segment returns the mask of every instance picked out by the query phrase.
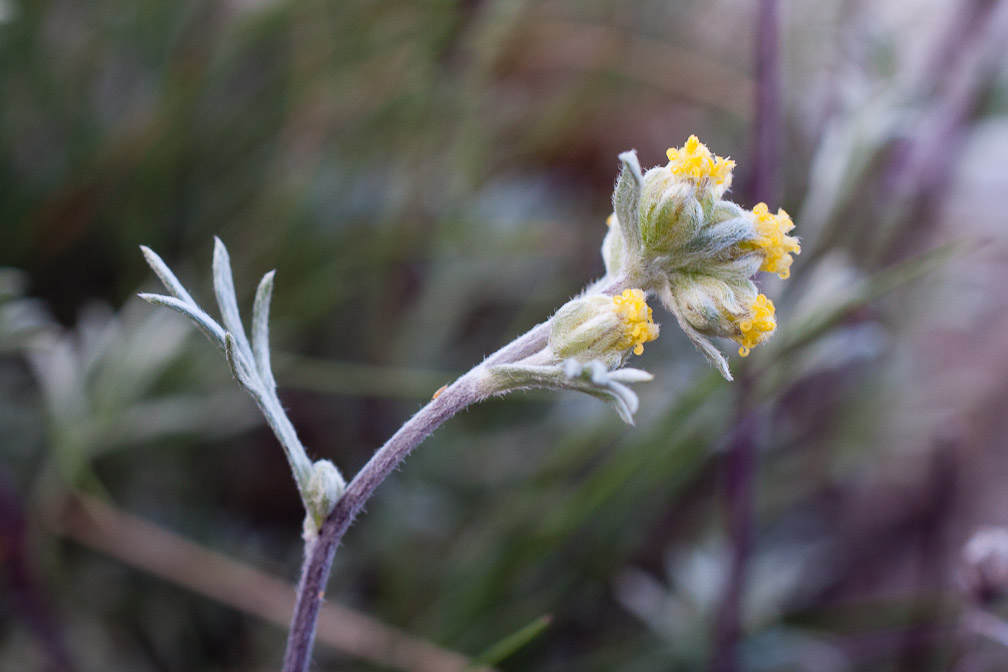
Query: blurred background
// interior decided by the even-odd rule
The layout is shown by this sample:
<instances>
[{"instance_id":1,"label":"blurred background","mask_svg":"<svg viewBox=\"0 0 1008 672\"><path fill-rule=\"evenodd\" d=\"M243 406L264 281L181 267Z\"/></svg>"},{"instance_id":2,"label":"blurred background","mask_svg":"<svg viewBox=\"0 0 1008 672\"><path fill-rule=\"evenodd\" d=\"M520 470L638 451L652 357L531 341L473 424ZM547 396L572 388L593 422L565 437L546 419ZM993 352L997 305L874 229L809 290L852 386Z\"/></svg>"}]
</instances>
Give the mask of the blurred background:
<instances>
[{"instance_id":1,"label":"blurred background","mask_svg":"<svg viewBox=\"0 0 1008 672\"><path fill-rule=\"evenodd\" d=\"M779 334L744 361L731 354L736 383L724 383L658 307L663 334L633 365L652 371L634 428L589 396L530 394L490 401L449 421L383 484L337 554L315 657L318 670L461 670L470 659L506 671L784 670L823 672L1008 669L1007 583L1008 467L1008 242L1004 212L1008 178L1008 4L989 0L757 0L434 0L0 1L0 670L266 670L279 668L301 551L299 501L280 448L214 348L183 319L135 298L158 287L137 246L157 250L207 310L213 309L210 267L213 235L227 243L246 312L261 274L276 268L271 337L281 396L309 451L352 474L435 390L546 316L603 271L599 250L621 151L635 147L647 168L695 132L716 153L738 161L733 199L749 208L761 200L792 213L803 248L788 282L766 277L762 289L778 304Z\"/></svg>"}]
</instances>

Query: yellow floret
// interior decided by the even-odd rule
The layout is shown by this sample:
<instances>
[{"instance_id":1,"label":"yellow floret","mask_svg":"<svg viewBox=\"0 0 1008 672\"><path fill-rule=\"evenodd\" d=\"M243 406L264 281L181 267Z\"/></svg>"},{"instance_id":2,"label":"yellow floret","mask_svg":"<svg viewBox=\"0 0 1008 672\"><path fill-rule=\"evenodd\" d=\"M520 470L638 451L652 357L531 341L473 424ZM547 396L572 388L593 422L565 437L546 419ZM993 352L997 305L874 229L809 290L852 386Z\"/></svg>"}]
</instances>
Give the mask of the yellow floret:
<instances>
[{"instance_id":1,"label":"yellow floret","mask_svg":"<svg viewBox=\"0 0 1008 672\"><path fill-rule=\"evenodd\" d=\"M786 234L793 229L794 225L790 217L783 209L779 209L776 215L769 213L766 203L759 203L752 209L755 216L755 226L758 236L753 242L763 256L763 262L760 268L761 271L776 273L783 279L789 278L792 261L791 254L800 254L800 246L797 238Z\"/></svg>"},{"instance_id":2,"label":"yellow floret","mask_svg":"<svg viewBox=\"0 0 1008 672\"><path fill-rule=\"evenodd\" d=\"M738 321L737 325L740 333L734 337L740 344L739 354L744 357L748 355L751 348L765 341L776 328L775 310L773 302L764 295L759 294L750 309L750 313Z\"/></svg>"},{"instance_id":3,"label":"yellow floret","mask_svg":"<svg viewBox=\"0 0 1008 672\"><path fill-rule=\"evenodd\" d=\"M622 295L613 297L616 310L624 322L624 331L622 347L626 349L633 348L633 353L640 356L643 352L643 344L655 340L658 336L659 328L653 321L651 308L646 305L644 292L639 289L627 289L622 292Z\"/></svg>"},{"instance_id":4,"label":"yellow floret","mask_svg":"<svg viewBox=\"0 0 1008 672\"><path fill-rule=\"evenodd\" d=\"M698 185L703 181L708 180L715 185L726 189L730 187L732 179L732 171L736 164L733 160L713 155L707 147L695 135L691 135L683 147L679 148L668 148L667 153L669 161L668 167L674 175L689 179Z\"/></svg>"}]
</instances>

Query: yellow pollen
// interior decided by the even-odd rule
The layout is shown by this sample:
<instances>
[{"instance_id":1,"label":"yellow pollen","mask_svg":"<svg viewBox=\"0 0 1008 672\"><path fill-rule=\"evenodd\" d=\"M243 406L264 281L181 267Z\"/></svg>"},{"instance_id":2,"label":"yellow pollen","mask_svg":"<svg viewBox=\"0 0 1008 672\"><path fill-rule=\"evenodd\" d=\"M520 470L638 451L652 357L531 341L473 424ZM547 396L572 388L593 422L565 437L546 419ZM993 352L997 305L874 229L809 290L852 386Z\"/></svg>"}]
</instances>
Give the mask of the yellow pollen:
<instances>
[{"instance_id":1,"label":"yellow pollen","mask_svg":"<svg viewBox=\"0 0 1008 672\"><path fill-rule=\"evenodd\" d=\"M732 176L732 171L735 166L735 160L713 155L707 147L695 135L691 135L682 148L668 148L667 153L669 161L669 168L673 174L690 180L698 185L707 179L715 185L722 186L726 189L731 186Z\"/></svg>"},{"instance_id":2,"label":"yellow pollen","mask_svg":"<svg viewBox=\"0 0 1008 672\"><path fill-rule=\"evenodd\" d=\"M737 324L739 332L734 338L740 345L739 354L744 357L748 355L751 348L764 342L776 328L775 310L773 302L764 295L759 294L750 309L750 314L740 319Z\"/></svg>"},{"instance_id":3,"label":"yellow pollen","mask_svg":"<svg viewBox=\"0 0 1008 672\"><path fill-rule=\"evenodd\" d=\"M646 305L644 292L639 289L625 289L621 295L612 298L617 312L624 322L624 332L621 346L625 349L633 348L633 353L640 356L643 352L643 344L655 340L658 336L659 330L658 325L654 324L652 314L652 309Z\"/></svg>"},{"instance_id":4,"label":"yellow pollen","mask_svg":"<svg viewBox=\"0 0 1008 672\"><path fill-rule=\"evenodd\" d=\"M757 237L752 243L760 252L764 258L760 271L776 273L783 279L789 278L792 261L791 254L800 254L800 246L797 238L786 234L793 229L794 225L790 217L783 209L779 209L776 215L769 213L766 203L759 203L753 209Z\"/></svg>"},{"instance_id":5,"label":"yellow pollen","mask_svg":"<svg viewBox=\"0 0 1008 672\"><path fill-rule=\"evenodd\" d=\"M606 225L611 228L615 221L615 213L611 213L607 218L606 221Z\"/></svg>"}]
</instances>

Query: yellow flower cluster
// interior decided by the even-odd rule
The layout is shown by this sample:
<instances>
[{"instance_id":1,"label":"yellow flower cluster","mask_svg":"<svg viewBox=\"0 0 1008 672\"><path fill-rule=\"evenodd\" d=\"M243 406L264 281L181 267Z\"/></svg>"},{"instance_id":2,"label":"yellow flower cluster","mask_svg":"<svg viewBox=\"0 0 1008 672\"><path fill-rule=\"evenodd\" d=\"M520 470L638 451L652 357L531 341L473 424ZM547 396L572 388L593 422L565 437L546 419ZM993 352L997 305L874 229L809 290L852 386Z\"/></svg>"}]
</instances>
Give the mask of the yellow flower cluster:
<instances>
[{"instance_id":1,"label":"yellow flower cluster","mask_svg":"<svg viewBox=\"0 0 1008 672\"><path fill-rule=\"evenodd\" d=\"M800 254L800 246L797 238L786 234L794 228L794 224L788 214L783 209L779 209L776 215L770 213L766 204L761 202L752 209L755 216L755 227L759 237L752 242L763 256L763 263L759 270L767 272L776 273L784 280L790 276L790 267L793 261L791 254Z\"/></svg>"},{"instance_id":2,"label":"yellow flower cluster","mask_svg":"<svg viewBox=\"0 0 1008 672\"><path fill-rule=\"evenodd\" d=\"M668 148L667 153L669 161L668 167L674 175L690 179L698 185L705 180L709 180L716 186L721 188L721 193L730 187L732 179L732 171L736 164L733 160L713 155L705 144L701 142L695 135L691 135L682 148Z\"/></svg>"},{"instance_id":3,"label":"yellow flower cluster","mask_svg":"<svg viewBox=\"0 0 1008 672\"><path fill-rule=\"evenodd\" d=\"M637 298L631 293L593 306L595 311L621 306L617 321L610 316L607 346L625 357L631 349L640 355L646 342L652 339L650 313L643 302L644 293L653 292L674 315L689 338L729 381L731 377L727 360L711 339L724 338L738 342L743 358L755 346L765 343L777 328L774 304L761 292L754 278L762 271L789 278L795 255L801 254L800 240L791 234L796 226L784 209L771 212L766 203L760 203L750 210L724 198L732 182L735 161L715 154L694 135L690 135L682 146L667 149L668 163L642 171L633 151L619 155L624 167L613 196L614 212L607 221L609 228L601 247L607 278L623 283L622 287L640 287ZM577 340L580 358L595 345L587 336L578 340L564 332L555 339L556 351L573 349L566 344Z\"/></svg>"},{"instance_id":4,"label":"yellow flower cluster","mask_svg":"<svg viewBox=\"0 0 1008 672\"><path fill-rule=\"evenodd\" d=\"M612 297L617 311L624 323L624 333L621 345L624 349L633 348L634 355L641 355L643 351L643 344L654 340L658 337L659 327L653 322L652 309L646 304L644 292L639 289L627 289L622 292L623 295Z\"/></svg>"},{"instance_id":5,"label":"yellow flower cluster","mask_svg":"<svg viewBox=\"0 0 1008 672\"><path fill-rule=\"evenodd\" d=\"M750 314L737 321L739 332L734 338L740 345L739 354L744 357L748 355L751 348L765 341L776 328L775 310L773 302L764 295L759 293L750 309Z\"/></svg>"}]
</instances>

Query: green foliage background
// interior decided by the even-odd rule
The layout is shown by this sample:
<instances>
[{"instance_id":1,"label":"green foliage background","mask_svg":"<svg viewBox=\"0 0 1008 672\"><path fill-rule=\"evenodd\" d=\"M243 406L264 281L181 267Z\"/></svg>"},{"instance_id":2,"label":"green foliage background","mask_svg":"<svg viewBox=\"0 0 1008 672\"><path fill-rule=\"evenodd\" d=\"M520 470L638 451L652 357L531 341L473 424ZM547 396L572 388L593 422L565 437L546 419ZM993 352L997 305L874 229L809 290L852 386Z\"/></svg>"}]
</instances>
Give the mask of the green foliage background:
<instances>
[{"instance_id":1,"label":"green foliage background","mask_svg":"<svg viewBox=\"0 0 1008 672\"><path fill-rule=\"evenodd\" d=\"M351 474L434 390L549 314L603 269L599 253L619 151L636 147L645 166L664 162L664 150L696 132L715 152L738 160L734 199L755 205L758 3L641 0L428 2L1 0L0 11L0 465L0 669L245 670L278 668L285 632L67 538L60 513L79 494L98 498L206 546L293 581L299 564L301 511L281 451L212 348L180 318L141 303L134 293L155 287L137 245L156 249L205 306L212 305L209 267L212 235L227 243L246 306L263 271L277 269L272 330L280 392L309 450ZM790 280L763 285L778 307L779 335L744 361L731 357L739 382L723 383L664 313L662 337L634 364L655 373L632 429L592 398L532 394L487 402L443 426L378 492L338 553L327 597L452 650L474 657L547 614L551 622L498 664L500 670L707 670L737 640L738 669L751 670L996 670L1008 653L968 628L972 604L956 580L959 549L978 524L1008 524L1004 485L1006 326L1004 196L1008 189L1004 2L847 3L839 1L780 4L778 116L769 115L777 137L770 206L789 210L804 244ZM382 669L320 644L317 669ZM724 599L733 562L743 589L737 609ZM755 450L755 465L739 486L737 452ZM52 652L61 640L73 667Z\"/></svg>"}]
</instances>

